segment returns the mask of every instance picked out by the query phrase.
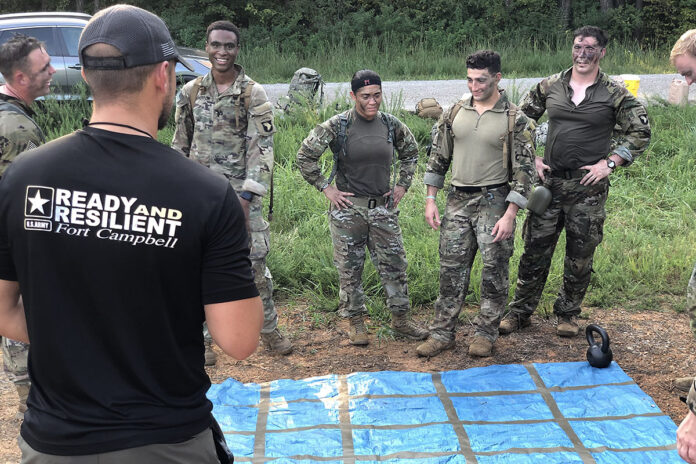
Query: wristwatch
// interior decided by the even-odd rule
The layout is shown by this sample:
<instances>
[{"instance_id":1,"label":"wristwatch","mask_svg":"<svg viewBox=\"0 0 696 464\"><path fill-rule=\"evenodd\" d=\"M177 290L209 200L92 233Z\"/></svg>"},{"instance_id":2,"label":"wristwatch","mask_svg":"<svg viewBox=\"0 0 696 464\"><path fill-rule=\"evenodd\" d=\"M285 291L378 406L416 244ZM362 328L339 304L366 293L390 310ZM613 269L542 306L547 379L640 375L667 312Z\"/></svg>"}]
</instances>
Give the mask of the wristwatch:
<instances>
[{"instance_id":1,"label":"wristwatch","mask_svg":"<svg viewBox=\"0 0 696 464\"><path fill-rule=\"evenodd\" d=\"M327 181L325 184L321 186L319 190L321 191L319 192L323 192L329 185L329 184Z\"/></svg>"},{"instance_id":2,"label":"wristwatch","mask_svg":"<svg viewBox=\"0 0 696 464\"><path fill-rule=\"evenodd\" d=\"M254 195L252 192L248 191L242 191L239 195L239 197L247 201L251 202L254 196Z\"/></svg>"},{"instance_id":3,"label":"wristwatch","mask_svg":"<svg viewBox=\"0 0 696 464\"><path fill-rule=\"evenodd\" d=\"M616 167L617 165L615 161L610 158L607 158L607 167L609 168L613 171Z\"/></svg>"}]
</instances>

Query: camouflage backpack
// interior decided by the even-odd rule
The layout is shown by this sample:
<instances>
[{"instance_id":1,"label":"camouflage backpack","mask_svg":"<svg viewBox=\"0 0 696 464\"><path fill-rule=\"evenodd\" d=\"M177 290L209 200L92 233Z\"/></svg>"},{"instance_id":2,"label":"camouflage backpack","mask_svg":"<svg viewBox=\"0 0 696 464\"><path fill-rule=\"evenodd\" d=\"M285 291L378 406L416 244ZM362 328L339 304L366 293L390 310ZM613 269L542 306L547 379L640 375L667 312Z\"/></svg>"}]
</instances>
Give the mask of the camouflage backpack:
<instances>
[{"instance_id":1,"label":"camouflage backpack","mask_svg":"<svg viewBox=\"0 0 696 464\"><path fill-rule=\"evenodd\" d=\"M435 98L430 97L421 99L416 105L415 112L416 115L422 118L428 118L437 119L441 116L443 112L442 108Z\"/></svg>"},{"instance_id":2,"label":"camouflage backpack","mask_svg":"<svg viewBox=\"0 0 696 464\"><path fill-rule=\"evenodd\" d=\"M299 69L294 73L289 86L288 96L291 102L300 104L315 101L318 93L319 99L318 103L321 105L323 101L324 91L324 82L321 75L314 69L304 67Z\"/></svg>"}]
</instances>

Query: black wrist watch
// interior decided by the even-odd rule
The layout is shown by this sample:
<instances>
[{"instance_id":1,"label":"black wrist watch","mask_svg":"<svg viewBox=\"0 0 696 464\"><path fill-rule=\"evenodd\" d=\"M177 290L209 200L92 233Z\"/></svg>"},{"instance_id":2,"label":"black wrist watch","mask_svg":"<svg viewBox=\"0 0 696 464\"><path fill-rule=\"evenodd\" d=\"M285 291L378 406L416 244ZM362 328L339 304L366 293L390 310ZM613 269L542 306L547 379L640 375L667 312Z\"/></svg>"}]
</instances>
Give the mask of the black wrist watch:
<instances>
[{"instance_id":1,"label":"black wrist watch","mask_svg":"<svg viewBox=\"0 0 696 464\"><path fill-rule=\"evenodd\" d=\"M251 202L254 196L254 195L252 192L248 191L242 191L239 195L239 197L247 201Z\"/></svg>"},{"instance_id":2,"label":"black wrist watch","mask_svg":"<svg viewBox=\"0 0 696 464\"><path fill-rule=\"evenodd\" d=\"M608 168L609 168L613 171L616 167L617 165L615 161L610 158L607 158L607 164Z\"/></svg>"}]
</instances>

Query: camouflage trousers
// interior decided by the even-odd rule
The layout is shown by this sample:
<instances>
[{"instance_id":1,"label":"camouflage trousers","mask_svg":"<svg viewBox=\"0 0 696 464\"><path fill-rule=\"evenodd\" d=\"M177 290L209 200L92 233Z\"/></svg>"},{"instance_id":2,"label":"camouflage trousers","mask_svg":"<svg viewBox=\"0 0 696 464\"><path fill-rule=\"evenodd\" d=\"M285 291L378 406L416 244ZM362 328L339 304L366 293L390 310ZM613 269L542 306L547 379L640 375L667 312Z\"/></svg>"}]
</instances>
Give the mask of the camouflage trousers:
<instances>
[{"instance_id":1,"label":"camouflage trousers","mask_svg":"<svg viewBox=\"0 0 696 464\"><path fill-rule=\"evenodd\" d=\"M250 255L249 255L254 273L255 284L262 300L264 313L264 322L261 333L271 333L276 329L278 316L274 304L272 296L273 292L273 286L272 275L266 265L266 258L268 254L270 246L270 234L269 223L263 219L263 205L262 198L255 196L250 205L249 217L250 233ZM204 323L204 335L207 340L212 339L207 328L207 324Z\"/></svg>"},{"instance_id":2,"label":"camouflage trousers","mask_svg":"<svg viewBox=\"0 0 696 464\"><path fill-rule=\"evenodd\" d=\"M441 225L439 251L440 257L440 285L439 296L435 304L435 319L429 328L432 337L445 342L453 341L457 320L469 286L471 268L477 251L480 250L482 262L480 311L474 320L475 334L485 337L494 342L498 335L498 327L504 311L509 289L509 261L514 249L514 236L502 241L494 243L491 233L496 223L503 215L507 208L506 197L509 191L508 186L482 192L470 193L459 192L453 189L449 193L444 217Z\"/></svg>"},{"instance_id":3,"label":"camouflage trousers","mask_svg":"<svg viewBox=\"0 0 696 464\"><path fill-rule=\"evenodd\" d=\"M513 299L509 306L511 312L524 316L530 316L536 309L549 273L552 258L561 230L566 229L566 246L564 264L563 283L553 307L555 315L578 316L581 311L580 306L590 282L594 251L603 239L603 228L605 217L605 204L608 194L609 182L607 177L594 186L585 186L580 184L580 178L567 179L556 177L548 177L545 184L552 192L552 201L545 213L540 216L529 212L522 230L526 246L519 265L517 285Z\"/></svg>"},{"instance_id":4,"label":"camouflage trousers","mask_svg":"<svg viewBox=\"0 0 696 464\"><path fill-rule=\"evenodd\" d=\"M696 265L695 265L687 288L686 309L690 319L690 327L693 334L696 339Z\"/></svg>"},{"instance_id":5,"label":"camouflage trousers","mask_svg":"<svg viewBox=\"0 0 696 464\"><path fill-rule=\"evenodd\" d=\"M30 383L27 366L28 360L29 344L2 337L3 368L9 379L18 385Z\"/></svg>"},{"instance_id":6,"label":"camouflage trousers","mask_svg":"<svg viewBox=\"0 0 696 464\"><path fill-rule=\"evenodd\" d=\"M398 222L398 210L379 206L372 209L354 205L352 207L339 210L329 210L329 221L334 250L334 262L339 274L339 315L346 317L352 317L366 312L365 299L362 282L362 274L366 255L365 248L369 250L372 261L380 276L386 296L387 306L394 315L404 315L409 309L409 302L406 273L407 265L401 232Z\"/></svg>"}]
</instances>

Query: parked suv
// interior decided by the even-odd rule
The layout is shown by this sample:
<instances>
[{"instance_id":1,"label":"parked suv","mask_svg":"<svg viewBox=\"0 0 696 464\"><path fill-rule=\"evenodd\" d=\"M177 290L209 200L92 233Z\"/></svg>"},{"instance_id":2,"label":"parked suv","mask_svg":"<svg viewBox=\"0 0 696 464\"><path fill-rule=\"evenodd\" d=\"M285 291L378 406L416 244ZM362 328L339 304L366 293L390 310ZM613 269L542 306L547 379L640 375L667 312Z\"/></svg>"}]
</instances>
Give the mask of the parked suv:
<instances>
[{"instance_id":1,"label":"parked suv","mask_svg":"<svg viewBox=\"0 0 696 464\"><path fill-rule=\"evenodd\" d=\"M74 86L83 82L81 75L81 68L78 55L78 42L82 30L91 17L89 14L61 12L39 12L35 13L21 13L0 15L0 44L6 43L14 34L19 33L34 37L45 43L47 52L51 57L51 62L56 71L52 80L53 94L58 98L69 98L74 92ZM176 70L178 83L182 84L208 72L211 65L205 52L191 48L179 47L180 53L195 69L193 73L177 62ZM0 84L4 84L4 79L0 75Z\"/></svg>"}]
</instances>

